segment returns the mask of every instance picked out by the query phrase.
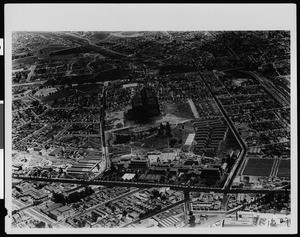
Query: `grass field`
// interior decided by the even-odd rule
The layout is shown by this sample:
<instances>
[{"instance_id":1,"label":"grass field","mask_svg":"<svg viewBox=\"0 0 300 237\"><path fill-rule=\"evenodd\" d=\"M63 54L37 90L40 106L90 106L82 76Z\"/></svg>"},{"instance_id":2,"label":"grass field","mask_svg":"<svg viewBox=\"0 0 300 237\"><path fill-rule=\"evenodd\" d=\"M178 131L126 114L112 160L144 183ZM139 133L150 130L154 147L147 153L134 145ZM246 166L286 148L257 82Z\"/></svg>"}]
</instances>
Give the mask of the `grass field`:
<instances>
[{"instance_id":1,"label":"grass field","mask_svg":"<svg viewBox=\"0 0 300 237\"><path fill-rule=\"evenodd\" d=\"M156 135L149 137L145 139L141 139L141 141L140 142L143 148L148 148L161 149L168 147L168 139L164 137L164 138L159 137Z\"/></svg>"},{"instance_id":2,"label":"grass field","mask_svg":"<svg viewBox=\"0 0 300 237\"><path fill-rule=\"evenodd\" d=\"M290 177L290 159L286 159L288 160L281 160L280 164L279 165L277 176L280 177Z\"/></svg>"},{"instance_id":3,"label":"grass field","mask_svg":"<svg viewBox=\"0 0 300 237\"><path fill-rule=\"evenodd\" d=\"M244 167L243 175L262 176L269 176L271 172L273 164L275 160L271 159L253 158L249 158L247 162L245 169Z\"/></svg>"}]
</instances>

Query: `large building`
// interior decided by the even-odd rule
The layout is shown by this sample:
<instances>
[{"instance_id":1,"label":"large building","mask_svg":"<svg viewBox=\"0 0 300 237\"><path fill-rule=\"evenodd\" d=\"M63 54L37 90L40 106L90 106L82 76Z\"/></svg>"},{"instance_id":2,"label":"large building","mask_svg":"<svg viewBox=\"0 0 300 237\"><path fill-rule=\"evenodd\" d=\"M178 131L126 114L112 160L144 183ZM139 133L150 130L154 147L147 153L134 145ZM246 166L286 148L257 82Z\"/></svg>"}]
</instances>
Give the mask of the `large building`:
<instances>
[{"instance_id":1,"label":"large building","mask_svg":"<svg viewBox=\"0 0 300 237\"><path fill-rule=\"evenodd\" d=\"M218 168L206 167L208 168L204 168L201 173L200 177L204 179L209 179L220 180L222 176L221 170Z\"/></svg>"},{"instance_id":2,"label":"large building","mask_svg":"<svg viewBox=\"0 0 300 237\"><path fill-rule=\"evenodd\" d=\"M147 170L149 166L149 161L145 159L146 160L142 160L134 159L135 160L131 160L130 164L130 168L134 170Z\"/></svg>"},{"instance_id":3,"label":"large building","mask_svg":"<svg viewBox=\"0 0 300 237\"><path fill-rule=\"evenodd\" d=\"M132 100L132 112L134 119L145 121L154 116L156 116L160 114L159 106L157 97L155 92L153 89L146 87L145 86L142 90L136 93Z\"/></svg>"}]
</instances>

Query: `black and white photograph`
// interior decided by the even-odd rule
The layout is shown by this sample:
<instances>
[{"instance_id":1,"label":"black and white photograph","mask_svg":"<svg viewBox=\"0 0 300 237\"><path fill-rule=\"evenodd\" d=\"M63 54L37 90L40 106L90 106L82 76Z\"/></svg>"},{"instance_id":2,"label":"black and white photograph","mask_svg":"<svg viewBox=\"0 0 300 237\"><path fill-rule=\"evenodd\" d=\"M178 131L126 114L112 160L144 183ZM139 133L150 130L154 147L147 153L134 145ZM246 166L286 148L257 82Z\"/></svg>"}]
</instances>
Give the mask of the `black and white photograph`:
<instances>
[{"instance_id":1,"label":"black and white photograph","mask_svg":"<svg viewBox=\"0 0 300 237\"><path fill-rule=\"evenodd\" d=\"M5 142L5 180L7 217L5 225L9 233L59 233L65 229L78 233L202 233L293 233L297 228L297 158L296 123L296 73L295 6L290 4L279 6L267 5L249 6L241 4L239 12L236 6L200 5L155 4L147 7L143 4L112 5L27 5L6 5L5 55L6 59L5 98L6 133ZM283 13L282 25L269 25L281 9ZM266 18L246 20L247 15ZM25 14L30 18L22 22ZM150 14L156 10L159 14Z\"/></svg>"}]
</instances>

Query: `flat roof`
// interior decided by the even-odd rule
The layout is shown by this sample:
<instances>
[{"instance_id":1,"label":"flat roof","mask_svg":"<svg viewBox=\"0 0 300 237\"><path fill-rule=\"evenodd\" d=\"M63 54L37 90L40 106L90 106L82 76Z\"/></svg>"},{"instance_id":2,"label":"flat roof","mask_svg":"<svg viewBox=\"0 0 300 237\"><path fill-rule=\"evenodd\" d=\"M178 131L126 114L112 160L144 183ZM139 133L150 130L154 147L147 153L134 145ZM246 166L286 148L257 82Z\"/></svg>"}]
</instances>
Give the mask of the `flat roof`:
<instances>
[{"instance_id":1,"label":"flat roof","mask_svg":"<svg viewBox=\"0 0 300 237\"><path fill-rule=\"evenodd\" d=\"M122 178L124 180L130 180L136 175L133 173L125 173Z\"/></svg>"},{"instance_id":2,"label":"flat roof","mask_svg":"<svg viewBox=\"0 0 300 237\"><path fill-rule=\"evenodd\" d=\"M195 137L195 133L190 133L187 138L185 142L185 145L192 145L193 142Z\"/></svg>"},{"instance_id":3,"label":"flat roof","mask_svg":"<svg viewBox=\"0 0 300 237\"><path fill-rule=\"evenodd\" d=\"M234 218L225 218L224 222L224 226L232 226L230 227L234 226L239 227L248 226L248 227L253 225L253 218L238 218L238 220L237 220Z\"/></svg>"}]
</instances>

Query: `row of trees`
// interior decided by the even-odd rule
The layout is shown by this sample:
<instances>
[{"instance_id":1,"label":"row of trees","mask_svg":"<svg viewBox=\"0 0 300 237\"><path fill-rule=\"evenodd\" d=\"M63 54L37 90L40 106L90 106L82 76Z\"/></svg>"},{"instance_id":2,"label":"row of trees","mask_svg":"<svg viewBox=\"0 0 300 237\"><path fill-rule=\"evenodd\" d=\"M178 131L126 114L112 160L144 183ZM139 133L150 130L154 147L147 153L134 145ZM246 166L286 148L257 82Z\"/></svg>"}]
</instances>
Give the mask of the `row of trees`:
<instances>
[{"instance_id":1,"label":"row of trees","mask_svg":"<svg viewBox=\"0 0 300 237\"><path fill-rule=\"evenodd\" d=\"M196 219L192 211L190 211L189 214L189 218L188 223L190 227L195 227L196 225L196 221L195 223Z\"/></svg>"},{"instance_id":2,"label":"row of trees","mask_svg":"<svg viewBox=\"0 0 300 237\"><path fill-rule=\"evenodd\" d=\"M162 200L167 200L167 197L165 193L160 192L156 189L153 189L151 193L150 199L154 199L159 198Z\"/></svg>"},{"instance_id":3,"label":"row of trees","mask_svg":"<svg viewBox=\"0 0 300 237\"><path fill-rule=\"evenodd\" d=\"M172 137L171 127L168 121L166 124L167 125L165 125L161 123L159 128L157 134L159 137Z\"/></svg>"}]
</instances>

